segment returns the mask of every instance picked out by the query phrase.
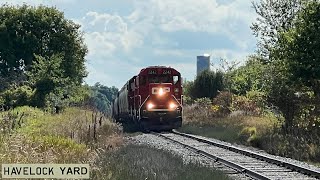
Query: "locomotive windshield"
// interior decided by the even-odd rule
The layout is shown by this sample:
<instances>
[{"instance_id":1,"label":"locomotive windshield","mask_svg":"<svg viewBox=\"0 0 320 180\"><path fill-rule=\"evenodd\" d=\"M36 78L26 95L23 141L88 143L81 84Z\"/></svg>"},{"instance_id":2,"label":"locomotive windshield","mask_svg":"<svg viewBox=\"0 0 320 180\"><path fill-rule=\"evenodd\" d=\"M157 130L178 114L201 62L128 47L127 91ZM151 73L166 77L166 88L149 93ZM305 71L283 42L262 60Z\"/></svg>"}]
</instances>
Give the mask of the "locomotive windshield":
<instances>
[{"instance_id":1,"label":"locomotive windshield","mask_svg":"<svg viewBox=\"0 0 320 180\"><path fill-rule=\"evenodd\" d=\"M151 83L171 83L172 81L172 76L166 75L152 75L148 77L148 82Z\"/></svg>"}]
</instances>

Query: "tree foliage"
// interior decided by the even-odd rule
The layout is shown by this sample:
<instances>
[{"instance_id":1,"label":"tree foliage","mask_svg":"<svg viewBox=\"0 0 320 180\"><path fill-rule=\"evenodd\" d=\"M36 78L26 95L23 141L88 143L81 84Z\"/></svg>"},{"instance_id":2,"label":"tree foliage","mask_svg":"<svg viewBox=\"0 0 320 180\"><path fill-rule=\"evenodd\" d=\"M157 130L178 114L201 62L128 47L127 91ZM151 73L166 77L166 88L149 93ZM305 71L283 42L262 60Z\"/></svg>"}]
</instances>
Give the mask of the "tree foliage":
<instances>
[{"instance_id":1,"label":"tree foliage","mask_svg":"<svg viewBox=\"0 0 320 180\"><path fill-rule=\"evenodd\" d=\"M90 87L91 91L92 91L92 95L89 101L91 105L99 110L99 111L104 113L107 114L110 112L111 108L110 106L112 101L116 96L118 92L118 89L115 87L114 86L110 87L105 86L100 84L101 83L96 83L94 86Z\"/></svg>"},{"instance_id":2,"label":"tree foliage","mask_svg":"<svg viewBox=\"0 0 320 180\"><path fill-rule=\"evenodd\" d=\"M70 20L65 19L64 14L55 8L42 6L34 7L26 5L18 6L2 5L0 9L0 81L3 85L0 89L0 96L14 98L9 102L5 100L5 105L10 106L14 106L26 104L41 107L54 107L63 106L83 100L88 94L88 90L82 86L83 79L87 73L85 69L85 56L87 52L87 48L83 42L82 34L80 31L80 25L76 24ZM15 89L21 86L27 86L30 88L21 88L27 90L29 100L24 102L16 101L19 97L15 95Z\"/></svg>"},{"instance_id":3,"label":"tree foliage","mask_svg":"<svg viewBox=\"0 0 320 180\"><path fill-rule=\"evenodd\" d=\"M297 19L294 24L294 28L293 28L288 31L282 32L280 36L279 46L277 50L277 55L287 63L288 69L292 75L292 80L311 88L316 96L320 98L320 50L320 33L319 29L320 25L320 3L317 1L310 1L306 6L299 14Z\"/></svg>"},{"instance_id":4,"label":"tree foliage","mask_svg":"<svg viewBox=\"0 0 320 180\"><path fill-rule=\"evenodd\" d=\"M55 8L41 6L37 7L33 7L26 5L16 7L7 5L3 5L0 9L0 53L1 57L0 72L0 76L8 76L11 71L22 72L29 69L35 60L35 55L41 56L47 58L57 54L63 55L63 57L60 68L62 69L62 75L65 77L70 77L74 82L81 83L83 78L86 74L84 63L87 49L83 42L83 38L79 29L80 25L64 18L64 14Z\"/></svg>"},{"instance_id":5,"label":"tree foliage","mask_svg":"<svg viewBox=\"0 0 320 180\"><path fill-rule=\"evenodd\" d=\"M191 87L186 91L189 91L190 95L193 99L208 97L208 98L212 99L217 96L218 92L222 90L223 88L223 73L221 72L208 71L204 71L199 75L197 76L194 82L189 85Z\"/></svg>"},{"instance_id":6,"label":"tree foliage","mask_svg":"<svg viewBox=\"0 0 320 180\"><path fill-rule=\"evenodd\" d=\"M231 92L238 95L245 95L248 93L246 92L255 91L263 91L263 87L265 78L265 74L266 66L263 64L261 62L256 56L250 56L245 64L246 65L241 66L234 70L227 73L227 75L225 76L229 78L226 85L224 86L228 87Z\"/></svg>"},{"instance_id":7,"label":"tree foliage","mask_svg":"<svg viewBox=\"0 0 320 180\"><path fill-rule=\"evenodd\" d=\"M259 38L259 42L258 45L259 49L259 53L263 58L264 61L268 61L273 60L268 56L272 55L270 53L277 44L279 36L279 32L288 30L293 27L293 23L296 18L296 16L300 9L304 1L305 0L262 0L258 2L253 2L253 6L258 16L257 20L252 24L251 28L253 31L255 36Z\"/></svg>"},{"instance_id":8,"label":"tree foliage","mask_svg":"<svg viewBox=\"0 0 320 180\"><path fill-rule=\"evenodd\" d=\"M263 90L266 94L267 100L269 104L277 107L285 118L285 129L289 130L303 122L312 126L319 115L319 96L320 88L319 49L320 45L319 32L320 22L319 24L320 11L319 0L313 0L309 1L303 0L262 0L258 3L254 3L255 9L259 16L257 20L252 27L253 31L260 39L259 46L259 50L266 53L261 55L264 57L262 62L266 64L264 73Z\"/></svg>"}]
</instances>

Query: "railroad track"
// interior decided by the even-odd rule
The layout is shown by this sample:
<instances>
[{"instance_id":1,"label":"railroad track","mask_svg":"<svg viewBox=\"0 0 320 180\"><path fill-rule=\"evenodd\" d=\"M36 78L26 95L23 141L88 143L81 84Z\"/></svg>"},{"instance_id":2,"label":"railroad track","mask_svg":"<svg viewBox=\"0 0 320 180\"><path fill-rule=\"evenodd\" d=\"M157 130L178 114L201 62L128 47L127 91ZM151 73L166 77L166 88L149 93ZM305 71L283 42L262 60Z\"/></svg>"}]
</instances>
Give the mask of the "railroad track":
<instances>
[{"instance_id":1,"label":"railroad track","mask_svg":"<svg viewBox=\"0 0 320 180\"><path fill-rule=\"evenodd\" d=\"M269 157L249 150L243 149L230 145L228 145L202 138L198 136L173 131L172 133L153 133L153 134L185 147L195 152L213 160L215 162L219 162L224 165L228 167L233 169L239 173L244 174L249 177L253 179L269 180L272 179L320 179L320 171L315 170L301 166L297 164L292 163Z\"/></svg>"}]
</instances>

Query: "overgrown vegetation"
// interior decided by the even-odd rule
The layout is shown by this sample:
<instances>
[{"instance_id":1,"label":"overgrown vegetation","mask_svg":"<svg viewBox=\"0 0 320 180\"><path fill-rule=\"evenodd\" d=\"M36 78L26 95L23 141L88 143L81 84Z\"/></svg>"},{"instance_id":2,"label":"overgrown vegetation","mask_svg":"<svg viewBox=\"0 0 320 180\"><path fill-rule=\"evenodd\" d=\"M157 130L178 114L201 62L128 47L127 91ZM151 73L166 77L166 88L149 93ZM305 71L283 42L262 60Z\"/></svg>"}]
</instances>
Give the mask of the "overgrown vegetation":
<instances>
[{"instance_id":1,"label":"overgrown vegetation","mask_svg":"<svg viewBox=\"0 0 320 180\"><path fill-rule=\"evenodd\" d=\"M101 154L100 162L99 166L103 167L100 171L96 171L93 175L93 178L98 179L124 179L139 180L143 179L160 180L169 180L173 179L177 180L182 179L180 180L209 179L230 179L221 172L216 170L213 170L207 167L202 167L199 165L190 163L185 165L183 161L180 157L177 157L168 152L162 150L150 148L151 147L133 145L129 145L114 152Z\"/></svg>"},{"instance_id":2,"label":"overgrown vegetation","mask_svg":"<svg viewBox=\"0 0 320 180\"><path fill-rule=\"evenodd\" d=\"M88 88L82 85L83 79L87 73L85 69L85 56L87 52L87 48L83 42L83 36L80 30L80 25L76 24L72 21L65 19L64 14L55 8L42 6L34 7L25 4L21 6L2 5L0 8L0 19L1 23L0 30L0 51L1 55L0 72L0 104L7 109L25 105L43 108L47 108L53 111L58 111L67 106L84 101L89 94Z\"/></svg>"},{"instance_id":3,"label":"overgrown vegetation","mask_svg":"<svg viewBox=\"0 0 320 180\"><path fill-rule=\"evenodd\" d=\"M0 135L0 163L24 163L28 164L33 163L89 163L91 170L90 179L186 179L230 179L221 172L196 164L184 164L181 158L175 156L168 152L144 146L128 145L124 145L122 135L122 131L121 127L105 118L102 113L90 111L78 108L67 108L62 112L58 114L51 114L40 110L40 109L24 106L9 111L1 112L0 117L1 130Z\"/></svg>"},{"instance_id":4,"label":"overgrown vegetation","mask_svg":"<svg viewBox=\"0 0 320 180\"><path fill-rule=\"evenodd\" d=\"M52 115L39 109L25 106L0 113L1 132L0 133L0 163L23 163L27 164L34 163L89 163L93 168L100 169L95 162L98 155L99 150L109 151L120 147L123 143L121 128L107 119L100 113L78 108L67 108L62 113Z\"/></svg>"},{"instance_id":5,"label":"overgrown vegetation","mask_svg":"<svg viewBox=\"0 0 320 180\"><path fill-rule=\"evenodd\" d=\"M99 84L101 83L96 83L94 86L90 87L92 93L91 97L87 101L90 106L94 107L105 114L106 115L110 115L111 113L111 103L114 98L115 98L117 93L118 93L118 89L115 87L109 87Z\"/></svg>"},{"instance_id":6,"label":"overgrown vegetation","mask_svg":"<svg viewBox=\"0 0 320 180\"><path fill-rule=\"evenodd\" d=\"M246 63L239 67L235 62L224 67L223 84L224 90L212 98L211 96L201 96L210 98L197 100L190 93L192 83L187 84L185 103L192 105L185 108L185 126L183 131L199 133L230 141L254 145L264 149L272 153L308 161L320 162L319 154L320 150L319 144L320 118L320 71L319 67L320 61L320 37L319 32L320 2L316 0L307 1L301 0L263 0L252 3L258 15L258 19L251 27L255 35L259 38L258 53L248 57ZM214 134L208 131L213 130ZM198 129L200 125L202 130Z\"/></svg>"}]
</instances>

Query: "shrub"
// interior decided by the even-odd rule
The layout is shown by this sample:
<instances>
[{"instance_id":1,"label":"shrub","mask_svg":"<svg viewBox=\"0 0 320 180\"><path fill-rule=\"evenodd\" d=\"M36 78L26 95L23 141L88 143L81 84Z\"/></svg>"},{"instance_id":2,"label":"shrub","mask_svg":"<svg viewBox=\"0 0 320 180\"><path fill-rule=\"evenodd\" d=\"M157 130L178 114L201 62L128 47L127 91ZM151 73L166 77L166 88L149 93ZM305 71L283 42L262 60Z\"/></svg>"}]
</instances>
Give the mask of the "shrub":
<instances>
[{"instance_id":1,"label":"shrub","mask_svg":"<svg viewBox=\"0 0 320 180\"><path fill-rule=\"evenodd\" d=\"M248 98L244 96L234 96L232 104L233 110L236 110L243 111L248 115L255 115L257 116L261 114L261 108L258 107L255 102L254 102Z\"/></svg>"},{"instance_id":2,"label":"shrub","mask_svg":"<svg viewBox=\"0 0 320 180\"><path fill-rule=\"evenodd\" d=\"M265 107L266 101L265 93L260 91L252 90L253 91L249 91L246 93L246 97L257 105L259 108L263 109Z\"/></svg>"},{"instance_id":3,"label":"shrub","mask_svg":"<svg viewBox=\"0 0 320 180\"><path fill-rule=\"evenodd\" d=\"M2 93L0 95L0 104L4 104L5 106L14 107L20 106L27 105L30 103L30 100L34 93L34 91L29 86L25 85L17 87L12 87L6 90Z\"/></svg>"},{"instance_id":4,"label":"shrub","mask_svg":"<svg viewBox=\"0 0 320 180\"><path fill-rule=\"evenodd\" d=\"M211 106L212 103L210 99L208 98L200 98L195 100L195 104L198 106L207 108Z\"/></svg>"},{"instance_id":5,"label":"shrub","mask_svg":"<svg viewBox=\"0 0 320 180\"><path fill-rule=\"evenodd\" d=\"M253 136L256 136L257 132L256 127L244 127L239 134L239 139L246 142L250 142L251 139L255 137Z\"/></svg>"},{"instance_id":6,"label":"shrub","mask_svg":"<svg viewBox=\"0 0 320 180\"><path fill-rule=\"evenodd\" d=\"M213 99L213 104L215 105L211 108L214 109L215 109L216 115L220 117L223 116L227 116L231 111L230 107L232 103L232 98L233 94L229 92L225 91L223 91L219 93L217 97Z\"/></svg>"},{"instance_id":7,"label":"shrub","mask_svg":"<svg viewBox=\"0 0 320 180\"><path fill-rule=\"evenodd\" d=\"M190 105L194 103L194 102L190 96L185 96L187 95L183 96L183 104L188 105Z\"/></svg>"}]
</instances>

